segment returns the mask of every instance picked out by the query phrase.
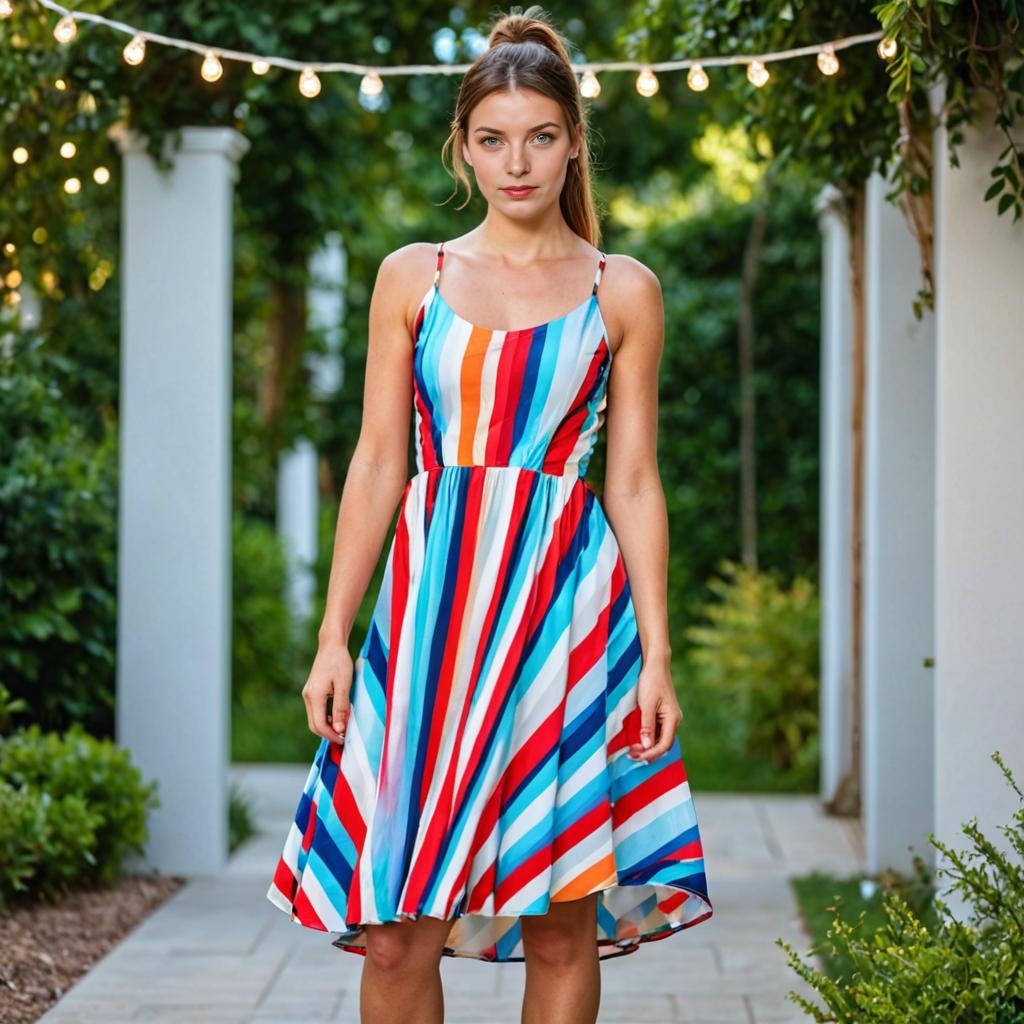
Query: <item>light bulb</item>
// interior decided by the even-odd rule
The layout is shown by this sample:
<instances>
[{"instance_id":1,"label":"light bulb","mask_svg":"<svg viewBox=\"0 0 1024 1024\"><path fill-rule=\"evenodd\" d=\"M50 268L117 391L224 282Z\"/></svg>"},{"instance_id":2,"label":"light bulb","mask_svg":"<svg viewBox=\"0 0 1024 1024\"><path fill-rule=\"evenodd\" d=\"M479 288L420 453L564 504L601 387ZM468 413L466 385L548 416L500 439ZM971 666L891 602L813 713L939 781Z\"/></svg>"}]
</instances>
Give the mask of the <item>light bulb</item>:
<instances>
[{"instance_id":1,"label":"light bulb","mask_svg":"<svg viewBox=\"0 0 1024 1024\"><path fill-rule=\"evenodd\" d=\"M69 177L64 184L64 190L69 194L77 194L81 188L81 181L76 177Z\"/></svg>"},{"instance_id":2,"label":"light bulb","mask_svg":"<svg viewBox=\"0 0 1024 1024\"><path fill-rule=\"evenodd\" d=\"M759 88L765 85L769 78L769 72L763 63L758 60L752 60L747 67L747 79L754 85Z\"/></svg>"},{"instance_id":3,"label":"light bulb","mask_svg":"<svg viewBox=\"0 0 1024 1024\"><path fill-rule=\"evenodd\" d=\"M831 45L827 45L817 56L817 64L820 70L824 75L829 76L836 74L839 69L839 61Z\"/></svg>"},{"instance_id":4,"label":"light bulb","mask_svg":"<svg viewBox=\"0 0 1024 1024\"><path fill-rule=\"evenodd\" d=\"M13 6L10 0L0 0L0 19L4 19L10 17L13 13Z\"/></svg>"},{"instance_id":5,"label":"light bulb","mask_svg":"<svg viewBox=\"0 0 1024 1024\"><path fill-rule=\"evenodd\" d=\"M6 276L4 280L6 286L13 289L18 287L22 282L22 275L20 271L16 269L12 269Z\"/></svg>"},{"instance_id":6,"label":"light bulb","mask_svg":"<svg viewBox=\"0 0 1024 1024\"><path fill-rule=\"evenodd\" d=\"M700 63L696 63L690 69L687 75L687 84L692 90L700 92L706 90L709 84L709 78L707 74Z\"/></svg>"},{"instance_id":7,"label":"light bulb","mask_svg":"<svg viewBox=\"0 0 1024 1024\"><path fill-rule=\"evenodd\" d=\"M209 82L215 82L222 76L223 72L222 64L214 51L210 49L205 56L201 68L201 74L203 79Z\"/></svg>"},{"instance_id":8,"label":"light bulb","mask_svg":"<svg viewBox=\"0 0 1024 1024\"><path fill-rule=\"evenodd\" d=\"M27 148L23 146L17 146L12 153L12 158L16 164L23 164L27 162L29 158L29 152Z\"/></svg>"},{"instance_id":9,"label":"light bulb","mask_svg":"<svg viewBox=\"0 0 1024 1024\"><path fill-rule=\"evenodd\" d=\"M61 156L67 159L74 157L77 151L77 148L74 142L66 141L61 146L59 151Z\"/></svg>"},{"instance_id":10,"label":"light bulb","mask_svg":"<svg viewBox=\"0 0 1024 1024\"><path fill-rule=\"evenodd\" d=\"M375 96L380 95L384 87L383 80L377 71L370 71L363 76L360 85L360 92L367 96Z\"/></svg>"},{"instance_id":11,"label":"light bulb","mask_svg":"<svg viewBox=\"0 0 1024 1024\"><path fill-rule=\"evenodd\" d=\"M600 82L593 70L587 69L583 75L580 84L580 91L583 96L590 99L596 98L600 94L601 88Z\"/></svg>"},{"instance_id":12,"label":"light bulb","mask_svg":"<svg viewBox=\"0 0 1024 1024\"><path fill-rule=\"evenodd\" d=\"M67 88L67 84L65 80L61 78L55 79L55 87L60 91L65 91Z\"/></svg>"},{"instance_id":13,"label":"light bulb","mask_svg":"<svg viewBox=\"0 0 1024 1024\"><path fill-rule=\"evenodd\" d=\"M4 252L7 256L13 254L16 250L16 245L12 242L7 242L4 246Z\"/></svg>"},{"instance_id":14,"label":"light bulb","mask_svg":"<svg viewBox=\"0 0 1024 1024\"><path fill-rule=\"evenodd\" d=\"M315 71L310 67L305 67L301 73L299 83L299 88L302 95L308 98L312 98L318 95L321 90L321 83L319 78Z\"/></svg>"},{"instance_id":15,"label":"light bulb","mask_svg":"<svg viewBox=\"0 0 1024 1024\"><path fill-rule=\"evenodd\" d=\"M123 50L123 58L129 65L134 66L141 64L144 59L146 51L145 37L139 32L127 43Z\"/></svg>"},{"instance_id":16,"label":"light bulb","mask_svg":"<svg viewBox=\"0 0 1024 1024\"><path fill-rule=\"evenodd\" d=\"M650 67L645 67L639 73L636 80L636 88L639 93L646 97L652 96L659 90L659 83L657 77L654 72Z\"/></svg>"},{"instance_id":17,"label":"light bulb","mask_svg":"<svg viewBox=\"0 0 1024 1024\"><path fill-rule=\"evenodd\" d=\"M252 62L251 69L254 74L261 76L267 74L271 66L266 60L258 59Z\"/></svg>"},{"instance_id":18,"label":"light bulb","mask_svg":"<svg viewBox=\"0 0 1024 1024\"><path fill-rule=\"evenodd\" d=\"M54 36L57 41L63 44L67 44L74 40L77 34L77 27L76 22L71 14L65 14L57 23L54 30Z\"/></svg>"},{"instance_id":19,"label":"light bulb","mask_svg":"<svg viewBox=\"0 0 1024 1024\"><path fill-rule=\"evenodd\" d=\"M109 169L104 166L97 166L93 172L93 177L95 182L102 185L108 183L111 177Z\"/></svg>"},{"instance_id":20,"label":"light bulb","mask_svg":"<svg viewBox=\"0 0 1024 1024\"><path fill-rule=\"evenodd\" d=\"M898 48L896 40L891 38L883 38L879 43L877 47L878 54L882 59L889 60L895 56Z\"/></svg>"}]
</instances>

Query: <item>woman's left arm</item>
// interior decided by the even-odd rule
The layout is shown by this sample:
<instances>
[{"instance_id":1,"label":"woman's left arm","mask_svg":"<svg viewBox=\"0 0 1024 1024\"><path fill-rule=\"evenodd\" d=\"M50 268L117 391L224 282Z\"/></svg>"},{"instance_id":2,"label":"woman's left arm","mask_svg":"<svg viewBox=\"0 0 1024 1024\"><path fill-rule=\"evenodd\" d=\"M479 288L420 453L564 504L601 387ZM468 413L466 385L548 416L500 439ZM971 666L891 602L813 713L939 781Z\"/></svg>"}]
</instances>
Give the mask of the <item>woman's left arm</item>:
<instances>
[{"instance_id":1,"label":"woman's left arm","mask_svg":"<svg viewBox=\"0 0 1024 1024\"><path fill-rule=\"evenodd\" d=\"M636 616L642 652L642 664L638 685L638 703L641 710L641 737L651 745L630 744L630 756L651 762L671 747L682 715L672 680L667 608L668 527L666 503L657 462L658 406L658 375L664 340L663 296L658 278L647 266L630 257L618 256L616 273L606 277L606 287L614 281L610 303L623 312L616 318L622 325L622 339L614 354L612 371L609 379L606 424L607 452L602 502L623 556Z\"/></svg>"}]
</instances>

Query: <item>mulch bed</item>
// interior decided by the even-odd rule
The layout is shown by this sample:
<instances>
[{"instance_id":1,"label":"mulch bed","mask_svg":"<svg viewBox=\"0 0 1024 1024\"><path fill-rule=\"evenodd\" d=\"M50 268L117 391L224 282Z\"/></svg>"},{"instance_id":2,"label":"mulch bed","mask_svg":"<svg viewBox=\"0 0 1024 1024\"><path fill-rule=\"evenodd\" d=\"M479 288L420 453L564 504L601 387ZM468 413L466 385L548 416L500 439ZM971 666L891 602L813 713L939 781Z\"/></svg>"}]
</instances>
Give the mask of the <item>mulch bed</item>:
<instances>
[{"instance_id":1,"label":"mulch bed","mask_svg":"<svg viewBox=\"0 0 1024 1024\"><path fill-rule=\"evenodd\" d=\"M180 887L186 879L175 875L128 875L109 886L72 890L55 903L25 902L13 903L0 912L0 1020L5 1024L27 1024L38 1020L83 974Z\"/></svg>"}]
</instances>

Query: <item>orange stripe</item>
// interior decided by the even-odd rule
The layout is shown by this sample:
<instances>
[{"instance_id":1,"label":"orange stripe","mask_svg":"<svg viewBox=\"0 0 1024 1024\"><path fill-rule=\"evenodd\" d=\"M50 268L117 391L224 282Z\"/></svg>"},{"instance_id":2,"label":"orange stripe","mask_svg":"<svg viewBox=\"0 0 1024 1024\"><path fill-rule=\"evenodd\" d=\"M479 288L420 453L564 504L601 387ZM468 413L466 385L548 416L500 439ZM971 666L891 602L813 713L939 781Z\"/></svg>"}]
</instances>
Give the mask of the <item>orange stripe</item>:
<instances>
[{"instance_id":1,"label":"orange stripe","mask_svg":"<svg viewBox=\"0 0 1024 1024\"><path fill-rule=\"evenodd\" d=\"M460 400L461 414L458 450L458 462L464 464L473 464L473 448L481 404L483 367L492 332L479 327L473 326L462 362L460 378Z\"/></svg>"},{"instance_id":2,"label":"orange stripe","mask_svg":"<svg viewBox=\"0 0 1024 1024\"><path fill-rule=\"evenodd\" d=\"M562 902L577 899L587 895L593 890L599 887L606 887L606 883L613 884L617 881L617 875L614 855L610 852L606 857L589 868L551 896L551 902Z\"/></svg>"}]
</instances>

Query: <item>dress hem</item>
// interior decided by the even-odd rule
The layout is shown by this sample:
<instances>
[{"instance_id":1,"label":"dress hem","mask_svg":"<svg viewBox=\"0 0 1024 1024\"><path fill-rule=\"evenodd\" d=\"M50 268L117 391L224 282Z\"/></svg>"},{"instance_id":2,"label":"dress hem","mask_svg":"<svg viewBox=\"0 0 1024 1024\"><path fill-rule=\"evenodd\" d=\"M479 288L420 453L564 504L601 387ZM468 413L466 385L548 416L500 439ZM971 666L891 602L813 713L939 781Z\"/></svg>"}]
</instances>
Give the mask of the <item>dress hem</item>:
<instances>
[{"instance_id":1,"label":"dress hem","mask_svg":"<svg viewBox=\"0 0 1024 1024\"><path fill-rule=\"evenodd\" d=\"M636 953L644 943L662 940L705 921L713 916L713 903L705 892L684 885L646 882L631 883L618 881L612 885L593 890L578 899L619 888L641 886L684 892L699 900L707 909L699 915L686 921L670 922L658 928L627 939L619 940L600 938L596 940L599 961ZM385 921L359 922L343 932L301 921L293 911L290 903L275 887L267 893L268 900L289 916L290 920L301 927L339 936L330 943L339 950L365 956L367 952L366 946L344 941L345 936L354 937L353 928L359 930L355 933L363 936L367 924L393 923L404 920L416 920L423 917L454 923L462 917L516 918L542 916L549 911L538 912L524 911L494 914L483 911L475 911L450 917L436 914L399 912L398 916ZM459 950L446 945L441 952L441 956L493 963L525 962L526 956L493 957Z\"/></svg>"}]
</instances>

